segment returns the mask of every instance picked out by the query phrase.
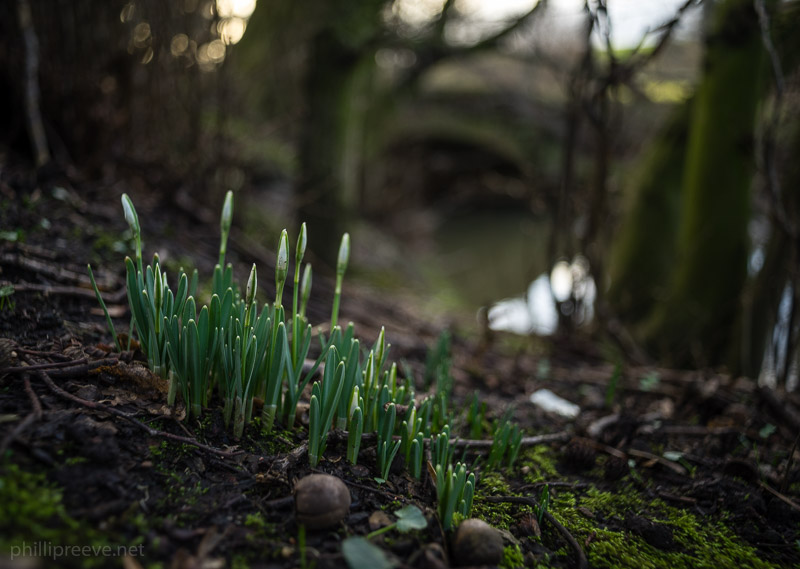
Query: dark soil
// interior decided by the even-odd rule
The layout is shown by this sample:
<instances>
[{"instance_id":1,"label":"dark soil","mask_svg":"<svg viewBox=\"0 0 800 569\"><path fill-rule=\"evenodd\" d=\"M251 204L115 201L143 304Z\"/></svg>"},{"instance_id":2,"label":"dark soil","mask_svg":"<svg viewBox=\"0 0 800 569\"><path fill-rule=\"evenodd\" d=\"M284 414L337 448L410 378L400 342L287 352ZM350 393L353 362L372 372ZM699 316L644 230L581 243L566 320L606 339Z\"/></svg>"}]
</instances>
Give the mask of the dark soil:
<instances>
[{"instance_id":1,"label":"dark soil","mask_svg":"<svg viewBox=\"0 0 800 569\"><path fill-rule=\"evenodd\" d=\"M376 511L391 514L405 504L418 505L429 520L428 528L404 534L394 530L373 539L400 567L449 567L450 542L437 523L435 492L427 474L418 482L398 465L384 484L376 483L374 449L366 438L357 467L345 461L346 439L335 432L317 471L336 475L347 484L353 501L344 523L330 530L302 535L294 519L292 493L296 481L311 472L304 452L305 427L264 436L254 423L235 441L214 405L199 422L183 419L183 410L166 407L164 386L146 370L139 351L115 352L85 270L90 261L119 331L129 326L121 260L130 249L118 196L130 192L141 216L147 252L159 251L164 262L190 260L207 276L216 257L216 215L185 198L166 198L172 190L132 181L101 184L66 180L38 184L26 170L6 168L0 174L0 284L14 285L0 312L0 556L28 546L26 564L0 557L0 567L300 567L302 547L309 567L346 567L340 545L347 536L366 534L378 525ZM489 407L483 433L509 409L527 436L553 434L553 442L526 447L513 467L490 473L479 465L474 514L503 530L507 567L800 567L800 468L798 464L799 396L759 389L753 380L709 371L680 371L622 364L618 371L606 361L601 341L584 337L559 337L546 340L483 335L472 329L454 330L452 374L456 383L453 405L466 410L475 391ZM393 360L406 361L422 394L426 351L435 343L441 325L365 286L347 282L341 317L355 321L357 333L371 343L385 324ZM234 233L232 252L240 282L252 261L265 276L271 272L273 255ZM544 387L581 406L580 416L570 421L535 408L527 397ZM311 323L325 321L331 299L331 282L315 275ZM53 547L112 546L110 556L83 552L57 555ZM549 492L549 507L541 518L533 505ZM464 453L468 465L486 452L477 448ZM122 560L117 546L130 548Z\"/></svg>"}]
</instances>

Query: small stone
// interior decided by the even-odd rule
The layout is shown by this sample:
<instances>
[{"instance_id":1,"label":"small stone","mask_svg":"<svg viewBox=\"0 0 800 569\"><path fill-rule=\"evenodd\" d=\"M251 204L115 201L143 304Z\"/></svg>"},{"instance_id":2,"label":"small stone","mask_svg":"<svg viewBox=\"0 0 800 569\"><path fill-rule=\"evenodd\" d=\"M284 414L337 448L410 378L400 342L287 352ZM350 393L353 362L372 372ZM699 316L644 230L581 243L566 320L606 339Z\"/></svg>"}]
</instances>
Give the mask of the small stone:
<instances>
[{"instance_id":1,"label":"small stone","mask_svg":"<svg viewBox=\"0 0 800 569\"><path fill-rule=\"evenodd\" d=\"M460 524L451 543L453 560L457 566L497 565L501 562L503 554L503 541L501 533L482 520L474 519L467 519Z\"/></svg>"},{"instance_id":2,"label":"small stone","mask_svg":"<svg viewBox=\"0 0 800 569\"><path fill-rule=\"evenodd\" d=\"M349 510L351 502L350 492L345 484L337 477L325 474L312 474L301 479L295 486L295 509L297 522L304 525L311 530L319 530L331 528L342 522Z\"/></svg>"},{"instance_id":3,"label":"small stone","mask_svg":"<svg viewBox=\"0 0 800 569\"><path fill-rule=\"evenodd\" d=\"M369 525L370 531L374 531L392 524L393 522L385 512L381 510L377 510L369 516Z\"/></svg>"}]
</instances>

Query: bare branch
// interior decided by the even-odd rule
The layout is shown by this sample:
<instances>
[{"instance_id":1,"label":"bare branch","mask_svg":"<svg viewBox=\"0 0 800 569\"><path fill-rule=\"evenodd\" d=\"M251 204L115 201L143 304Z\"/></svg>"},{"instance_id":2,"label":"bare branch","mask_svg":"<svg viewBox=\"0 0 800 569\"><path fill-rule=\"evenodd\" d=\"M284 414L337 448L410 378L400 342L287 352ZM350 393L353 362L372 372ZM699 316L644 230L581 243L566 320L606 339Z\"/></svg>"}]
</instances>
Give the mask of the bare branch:
<instances>
[{"instance_id":1,"label":"bare branch","mask_svg":"<svg viewBox=\"0 0 800 569\"><path fill-rule=\"evenodd\" d=\"M771 39L769 15L763 0L754 0L754 7L758 15L761 32L762 42L769 58L774 84L774 102L770 118L766 123L761 138L760 158L765 172L766 189L771 201L771 213L780 228L793 240L797 238L798 234L797 228L788 218L781 202L781 191L775 161L775 139L782 112L785 86L784 76L779 56Z\"/></svg>"},{"instance_id":2,"label":"bare branch","mask_svg":"<svg viewBox=\"0 0 800 569\"><path fill-rule=\"evenodd\" d=\"M425 71L437 63L447 58L468 55L495 47L499 43L527 23L531 21L545 4L547 0L538 0L531 9L517 18L506 27L494 34L472 45L465 47L458 47L447 45L444 41L443 35L445 26L454 1L448 0L444 5L442 13L436 23L436 32L434 41L414 42L410 45L408 41L400 40L395 43L395 47L405 47L415 50L417 54L417 63L403 79L398 89L407 88L418 80Z\"/></svg>"},{"instance_id":3,"label":"bare branch","mask_svg":"<svg viewBox=\"0 0 800 569\"><path fill-rule=\"evenodd\" d=\"M509 25L495 34L473 45L466 49L467 52L479 51L491 47L495 47L498 43L512 34L534 18L539 11L545 4L545 0L538 0L530 10L520 16Z\"/></svg>"},{"instance_id":4,"label":"bare branch","mask_svg":"<svg viewBox=\"0 0 800 569\"><path fill-rule=\"evenodd\" d=\"M25 103L28 131L33 149L37 167L41 167L50 162L50 157L39 105L40 101L40 91L38 78L39 64L39 45L34 27L30 4L28 0L17 0L17 10L18 20L25 47Z\"/></svg>"},{"instance_id":5,"label":"bare branch","mask_svg":"<svg viewBox=\"0 0 800 569\"><path fill-rule=\"evenodd\" d=\"M455 3L455 0L446 0L438 19L435 24L435 36L440 43L444 44L444 34L446 25L449 20L451 10Z\"/></svg>"}]
</instances>

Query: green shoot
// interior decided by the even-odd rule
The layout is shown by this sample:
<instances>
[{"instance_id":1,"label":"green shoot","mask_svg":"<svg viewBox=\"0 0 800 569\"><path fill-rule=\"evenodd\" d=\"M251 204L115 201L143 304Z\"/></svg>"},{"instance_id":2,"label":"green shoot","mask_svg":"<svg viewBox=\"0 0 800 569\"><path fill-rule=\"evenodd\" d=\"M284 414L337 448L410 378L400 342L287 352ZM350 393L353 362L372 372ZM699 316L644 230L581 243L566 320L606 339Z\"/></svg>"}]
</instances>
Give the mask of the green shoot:
<instances>
[{"instance_id":1,"label":"green shoot","mask_svg":"<svg viewBox=\"0 0 800 569\"><path fill-rule=\"evenodd\" d=\"M499 467L502 463L505 456L508 468L512 467L518 455L522 437L522 433L517 425L512 426L506 419L495 425L492 444L487 461L487 469L493 469Z\"/></svg>"},{"instance_id":2,"label":"green shoot","mask_svg":"<svg viewBox=\"0 0 800 569\"><path fill-rule=\"evenodd\" d=\"M327 438L339 400L342 394L343 378L345 372L344 363L340 361L336 348L332 346L328 349L322 382L314 382L312 386L312 394L310 403L309 440L308 438L309 458L312 468L317 466L325 449Z\"/></svg>"},{"instance_id":3,"label":"green shoot","mask_svg":"<svg viewBox=\"0 0 800 569\"><path fill-rule=\"evenodd\" d=\"M218 265L221 267L225 267L225 260L227 249L227 243L232 223L233 211L233 192L229 190L226 194L220 220L220 230L221 234Z\"/></svg>"},{"instance_id":4,"label":"green shoot","mask_svg":"<svg viewBox=\"0 0 800 569\"><path fill-rule=\"evenodd\" d=\"M15 309L15 302L10 298L15 292L14 286L9 284L7 285L0 286L0 310L3 310L7 308L11 310Z\"/></svg>"},{"instance_id":5,"label":"green shoot","mask_svg":"<svg viewBox=\"0 0 800 569\"><path fill-rule=\"evenodd\" d=\"M310 348L313 334L311 324L306 324L304 329L302 323L306 321L298 314L294 319L292 331L292 351L286 364L287 386L284 395L282 410L284 423L289 428L293 427L298 401L303 391L318 368L322 361L322 354L308 373L303 374L303 365Z\"/></svg>"},{"instance_id":6,"label":"green shoot","mask_svg":"<svg viewBox=\"0 0 800 569\"><path fill-rule=\"evenodd\" d=\"M411 459L412 443L415 439L422 426L422 417L418 416L416 407L412 402L406 414L406 418L401 422L401 451L407 464Z\"/></svg>"},{"instance_id":7,"label":"green shoot","mask_svg":"<svg viewBox=\"0 0 800 569\"><path fill-rule=\"evenodd\" d=\"M419 479L422 471L424 435L423 428L423 417L417 415L417 411L412 398L412 402L404 420L401 425L401 450L405 459L406 466L414 477Z\"/></svg>"},{"instance_id":8,"label":"green shoot","mask_svg":"<svg viewBox=\"0 0 800 569\"><path fill-rule=\"evenodd\" d=\"M295 253L295 258L293 290L293 307L292 316L294 317L298 315L298 306L299 284L300 269L304 255L307 243L307 231L306 224L302 223L297 241Z\"/></svg>"},{"instance_id":9,"label":"green shoot","mask_svg":"<svg viewBox=\"0 0 800 569\"><path fill-rule=\"evenodd\" d=\"M131 200L128 195L124 193L121 198L125 218L130 228L134 238L136 250L136 267L141 274L143 272L142 257L141 232L138 216Z\"/></svg>"},{"instance_id":10,"label":"green shoot","mask_svg":"<svg viewBox=\"0 0 800 569\"><path fill-rule=\"evenodd\" d=\"M316 562L309 562L307 557L306 536L306 528L304 524L299 524L298 533L298 547L300 558L300 569L314 569Z\"/></svg>"},{"instance_id":11,"label":"green shoot","mask_svg":"<svg viewBox=\"0 0 800 569\"><path fill-rule=\"evenodd\" d=\"M443 531L449 531L453 525L453 517L457 513L467 518L471 511L475 485L475 478L473 473L467 474L465 465L461 463L456 463L455 467L451 464L445 465L436 465L435 470L436 487L438 506L438 512Z\"/></svg>"},{"instance_id":12,"label":"green shoot","mask_svg":"<svg viewBox=\"0 0 800 569\"><path fill-rule=\"evenodd\" d=\"M448 425L445 425L437 436L431 438L431 454L434 468L443 467L449 464L452 460L455 449L450 443L450 430Z\"/></svg>"},{"instance_id":13,"label":"green shoot","mask_svg":"<svg viewBox=\"0 0 800 569\"><path fill-rule=\"evenodd\" d=\"M183 399L189 410L190 416L197 418L207 404L209 378L218 346L219 329L212 329L209 320L209 308L205 305L197 314L194 299L189 297L181 320L186 323L181 326L177 315L173 315L170 320L164 316L163 323L168 338L167 345L172 364L171 371L180 385Z\"/></svg>"},{"instance_id":14,"label":"green shoot","mask_svg":"<svg viewBox=\"0 0 800 569\"><path fill-rule=\"evenodd\" d=\"M387 408L382 414L379 425L377 449L377 463L380 474L380 479L384 481L388 480L388 476L394 459L398 452L400 447L401 441L394 441L393 436L394 428L396 420L396 407L394 403L389 403Z\"/></svg>"},{"instance_id":15,"label":"green shoot","mask_svg":"<svg viewBox=\"0 0 800 569\"><path fill-rule=\"evenodd\" d=\"M112 321L106 305L101 296L90 264L87 264L87 268L91 283L98 301L104 313L108 327L113 339L115 345L118 352L122 352L121 346Z\"/></svg>"},{"instance_id":16,"label":"green shoot","mask_svg":"<svg viewBox=\"0 0 800 569\"><path fill-rule=\"evenodd\" d=\"M343 344L341 353L346 354L344 361L346 368L344 378L343 393L347 395L341 398L337 407L336 422L336 428L343 430L347 428L347 424L350 416L350 411L353 403L351 395L358 386L356 381L361 375L361 367L359 359L360 353L360 342L356 339L352 339L352 332L349 341L349 349L345 350L346 346ZM352 331L352 323L347 330Z\"/></svg>"},{"instance_id":17,"label":"green shoot","mask_svg":"<svg viewBox=\"0 0 800 569\"><path fill-rule=\"evenodd\" d=\"M413 477L419 480L422 474L422 470L424 453L423 448L424 440L424 436L422 432L419 432L415 438L411 443L410 460L406 463Z\"/></svg>"},{"instance_id":18,"label":"green shoot","mask_svg":"<svg viewBox=\"0 0 800 569\"><path fill-rule=\"evenodd\" d=\"M284 308L278 307L275 311L268 353L268 357L264 361L260 377L265 377L264 402L262 414L262 426L266 432L270 432L273 427L274 420L278 410L284 375L287 365L291 366L289 347L284 319Z\"/></svg>"},{"instance_id":19,"label":"green shoot","mask_svg":"<svg viewBox=\"0 0 800 569\"><path fill-rule=\"evenodd\" d=\"M350 463L354 465L357 464L358 456L363 430L363 414L360 407L356 407L353 412L350 421L348 435L347 458ZM357 400L357 386L355 389L356 398Z\"/></svg>"},{"instance_id":20,"label":"green shoot","mask_svg":"<svg viewBox=\"0 0 800 569\"><path fill-rule=\"evenodd\" d=\"M310 264L306 264L303 275L301 287L301 301L299 315L300 313L301 318L305 318L306 311L312 284L312 272Z\"/></svg>"},{"instance_id":21,"label":"green shoot","mask_svg":"<svg viewBox=\"0 0 800 569\"><path fill-rule=\"evenodd\" d=\"M350 251L349 234L345 233L342 237L338 254L336 270L336 281L331 319L330 327L332 331L337 325L343 278L346 271L349 260Z\"/></svg>"},{"instance_id":22,"label":"green shoot","mask_svg":"<svg viewBox=\"0 0 800 569\"><path fill-rule=\"evenodd\" d=\"M542 525L545 512L547 512L549 507L550 496L549 489L549 485L545 484L540 494L539 499L539 505L537 509L537 520L540 527Z\"/></svg>"},{"instance_id":23,"label":"green shoot","mask_svg":"<svg viewBox=\"0 0 800 569\"><path fill-rule=\"evenodd\" d=\"M288 275L288 235L285 229L281 231L276 263L276 296L274 305L278 308L282 306L283 289Z\"/></svg>"}]
</instances>

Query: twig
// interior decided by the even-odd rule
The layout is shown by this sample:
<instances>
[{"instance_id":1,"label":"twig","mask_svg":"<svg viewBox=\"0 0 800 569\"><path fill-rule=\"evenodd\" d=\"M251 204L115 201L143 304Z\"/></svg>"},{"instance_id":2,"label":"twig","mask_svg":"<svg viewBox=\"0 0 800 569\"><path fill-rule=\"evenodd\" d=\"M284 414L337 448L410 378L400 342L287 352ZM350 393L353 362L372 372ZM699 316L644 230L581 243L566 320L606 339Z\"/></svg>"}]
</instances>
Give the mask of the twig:
<instances>
[{"instance_id":1,"label":"twig","mask_svg":"<svg viewBox=\"0 0 800 569\"><path fill-rule=\"evenodd\" d=\"M282 472L286 472L295 466L306 457L308 450L307 442L305 441L290 452L281 458L274 461L270 468L270 472L275 469Z\"/></svg>"},{"instance_id":2,"label":"twig","mask_svg":"<svg viewBox=\"0 0 800 569\"><path fill-rule=\"evenodd\" d=\"M592 447L599 451L601 451L620 459L627 460L629 455L618 449L591 439L583 437L573 437L573 440Z\"/></svg>"},{"instance_id":3,"label":"twig","mask_svg":"<svg viewBox=\"0 0 800 569\"><path fill-rule=\"evenodd\" d=\"M0 369L4 373L21 373L37 370L44 370L76 366L86 364L89 360L86 358L79 358L81 359L59 362L52 362L22 366Z\"/></svg>"},{"instance_id":4,"label":"twig","mask_svg":"<svg viewBox=\"0 0 800 569\"><path fill-rule=\"evenodd\" d=\"M94 296L88 277L80 273L65 268L55 263L51 264L32 258L28 258L13 252L6 252L0 256L0 262L16 266L63 282L78 283L84 285Z\"/></svg>"},{"instance_id":5,"label":"twig","mask_svg":"<svg viewBox=\"0 0 800 569\"><path fill-rule=\"evenodd\" d=\"M772 203L772 214L785 233L791 238L796 239L797 235L797 227L790 222L780 201L781 188L778 178L775 160L775 142L777 129L780 123L783 104L785 82L780 59L771 38L769 16L763 0L754 0L753 4L759 20L762 42L768 56L775 86L774 103L771 117L766 123L761 142L761 156L766 174L766 181L767 191Z\"/></svg>"},{"instance_id":6,"label":"twig","mask_svg":"<svg viewBox=\"0 0 800 569\"><path fill-rule=\"evenodd\" d=\"M666 491L662 491L657 494L662 498L669 500L674 501L685 504L692 505L697 505L697 499L692 497L678 495Z\"/></svg>"},{"instance_id":7,"label":"twig","mask_svg":"<svg viewBox=\"0 0 800 569\"><path fill-rule=\"evenodd\" d=\"M627 452L628 455L656 462L669 469L679 475L686 476L687 470L684 466L654 454L636 449L630 448Z\"/></svg>"},{"instance_id":8,"label":"twig","mask_svg":"<svg viewBox=\"0 0 800 569\"><path fill-rule=\"evenodd\" d=\"M76 396L66 391L55 384L49 375L45 371L39 370L37 374L53 392L63 398L87 408L103 412L126 420L146 432L149 436L163 438L177 442L194 446L210 453L223 457L232 457L242 453L242 451L226 451L209 446L202 443L193 438L181 436L152 428L130 415L117 409L95 402L86 400Z\"/></svg>"},{"instance_id":9,"label":"twig","mask_svg":"<svg viewBox=\"0 0 800 569\"><path fill-rule=\"evenodd\" d=\"M408 499L394 492L388 492L380 488L376 488L345 479L341 479L346 485L386 497L391 500L395 500L404 503L409 501ZM316 472L320 472L322 471L314 470Z\"/></svg>"},{"instance_id":10,"label":"twig","mask_svg":"<svg viewBox=\"0 0 800 569\"><path fill-rule=\"evenodd\" d=\"M24 377L24 386L25 390L28 395L31 402L32 410L25 418L22 422L17 425L3 440L0 444L0 456L4 455L6 450L15 439L33 423L41 419L43 413L42 412L41 404L33 390L28 376Z\"/></svg>"},{"instance_id":11,"label":"twig","mask_svg":"<svg viewBox=\"0 0 800 569\"><path fill-rule=\"evenodd\" d=\"M777 491L772 488L762 481L760 481L759 485L766 490L785 503L794 509L800 512L800 505L795 502L788 497Z\"/></svg>"},{"instance_id":12,"label":"twig","mask_svg":"<svg viewBox=\"0 0 800 569\"><path fill-rule=\"evenodd\" d=\"M555 433L525 437L520 440L520 446L530 446L555 442L565 441L571 438L571 434L565 431ZM494 441L490 439L474 440L476 439L450 439L450 445L460 448L464 447L481 448L490 448Z\"/></svg>"},{"instance_id":13,"label":"twig","mask_svg":"<svg viewBox=\"0 0 800 569\"><path fill-rule=\"evenodd\" d=\"M717 436L722 436L732 434L742 434L744 430L733 427L710 427L690 425L673 425L669 426L664 426L655 431L656 433L669 435L692 436L706 436L710 435Z\"/></svg>"},{"instance_id":14,"label":"twig","mask_svg":"<svg viewBox=\"0 0 800 569\"><path fill-rule=\"evenodd\" d=\"M46 370L51 372L50 376L59 378L70 378L84 375L104 366L114 366L120 363L120 360L116 358L106 358L89 362L87 358L75 360L38 364L0 369L4 373L25 373L32 371Z\"/></svg>"},{"instance_id":15,"label":"twig","mask_svg":"<svg viewBox=\"0 0 800 569\"><path fill-rule=\"evenodd\" d=\"M40 92L38 76L39 68L39 44L34 27L30 4L27 0L17 0L17 13L20 29L24 44L25 58L25 106L28 131L33 149L37 167L42 167L51 161L43 124L40 107Z\"/></svg>"},{"instance_id":16,"label":"twig","mask_svg":"<svg viewBox=\"0 0 800 569\"><path fill-rule=\"evenodd\" d=\"M555 433L523 437L520 442L520 446L531 446L569 440L572 436L569 432L565 431ZM470 447L474 449L490 449L494 441L490 439L472 439L450 438L449 445L458 448L463 448ZM348 431L334 429L329 434L329 440L334 443L343 443L347 441L348 437ZM370 443L377 441L377 433L362 433L362 442ZM402 436L394 435L392 440L401 440ZM431 438L424 438L423 443L431 443Z\"/></svg>"},{"instance_id":17,"label":"twig","mask_svg":"<svg viewBox=\"0 0 800 569\"><path fill-rule=\"evenodd\" d=\"M583 550L571 533L546 510L543 510L543 517L558 530L574 551L576 556L576 565L577 569L588 569L588 562ZM481 500L494 503L513 503L527 505L539 510L540 506L536 499L530 497L508 496L489 496L480 498Z\"/></svg>"},{"instance_id":18,"label":"twig","mask_svg":"<svg viewBox=\"0 0 800 569\"><path fill-rule=\"evenodd\" d=\"M659 27L654 32L662 31L663 32L657 44L648 54L641 56L639 60L635 62L635 67L643 67L658 56L665 48L675 28L680 21L683 15L688 9L694 5L700 4L703 0L686 0L678 9L676 13L671 20Z\"/></svg>"},{"instance_id":19,"label":"twig","mask_svg":"<svg viewBox=\"0 0 800 569\"><path fill-rule=\"evenodd\" d=\"M47 357L59 359L63 361L69 361L71 358L67 356L60 352L54 351L48 351L34 350L17 346L13 349L19 353L41 357ZM2 286L1 282L0 286Z\"/></svg>"},{"instance_id":20,"label":"twig","mask_svg":"<svg viewBox=\"0 0 800 569\"><path fill-rule=\"evenodd\" d=\"M546 486L551 487L565 487L579 489L591 486L587 483L560 481L542 481L536 483L524 485L515 489L518 491L522 491L539 488Z\"/></svg>"},{"instance_id":21,"label":"twig","mask_svg":"<svg viewBox=\"0 0 800 569\"><path fill-rule=\"evenodd\" d=\"M294 497L295 496L291 495L266 501L259 505L270 509L281 509L286 508L292 505L294 501Z\"/></svg>"},{"instance_id":22,"label":"twig","mask_svg":"<svg viewBox=\"0 0 800 569\"><path fill-rule=\"evenodd\" d=\"M47 295L79 296L94 299L95 295L94 291L90 289L79 287L42 284L28 283L24 282L18 283L14 283L10 281L0 281L0 286L12 286L16 292L41 292ZM123 301L127 292L126 287L122 288L112 293L102 295L103 299L110 304L117 304Z\"/></svg>"}]
</instances>

